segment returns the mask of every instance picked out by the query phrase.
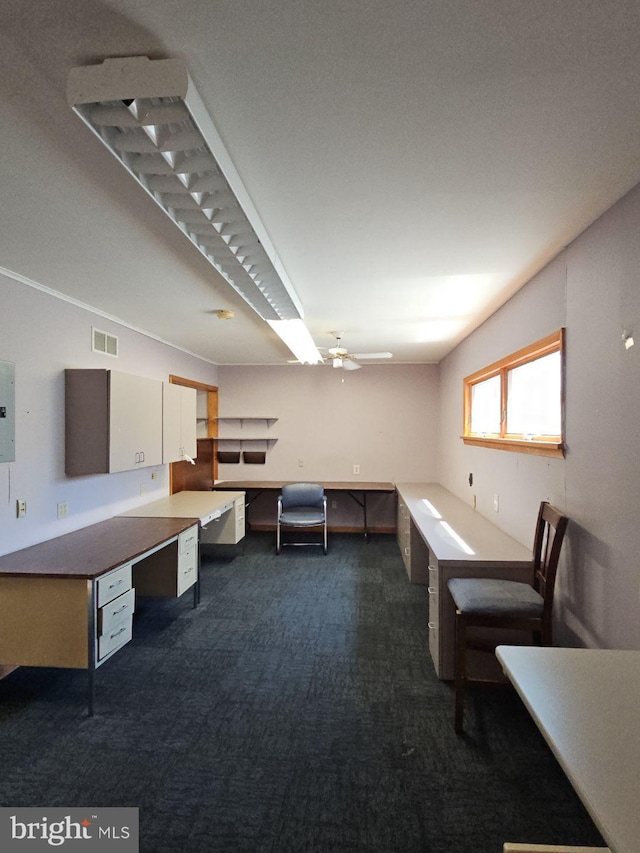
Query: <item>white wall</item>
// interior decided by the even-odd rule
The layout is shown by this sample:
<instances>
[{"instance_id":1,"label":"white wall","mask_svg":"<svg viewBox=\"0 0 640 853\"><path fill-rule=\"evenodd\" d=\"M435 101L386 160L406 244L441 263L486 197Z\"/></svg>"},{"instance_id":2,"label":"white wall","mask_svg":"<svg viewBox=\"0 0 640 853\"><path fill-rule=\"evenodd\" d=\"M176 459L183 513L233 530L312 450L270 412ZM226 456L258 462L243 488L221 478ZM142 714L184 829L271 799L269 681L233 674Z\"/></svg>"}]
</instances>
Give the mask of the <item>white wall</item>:
<instances>
[{"instance_id":1,"label":"white wall","mask_svg":"<svg viewBox=\"0 0 640 853\"><path fill-rule=\"evenodd\" d=\"M539 501L546 498L565 511L571 519L559 575L556 601L557 641L588 646L640 648L640 410L639 379L640 331L640 188L636 188L604 215L441 363L440 481L468 503L476 493L480 512L524 544L530 545ZM564 325L567 330L566 421L567 459L550 459L468 446L462 444L462 377ZM627 351L622 344L622 330L635 328L638 345ZM499 494L499 513L493 511L493 494ZM473 471L473 489L466 481Z\"/></svg>"},{"instance_id":2,"label":"white wall","mask_svg":"<svg viewBox=\"0 0 640 853\"><path fill-rule=\"evenodd\" d=\"M291 366L277 367L219 367L219 412L220 416L257 415L278 418L268 433L279 439L268 452L265 465L219 465L218 479L376 481L406 482L435 480L437 472L438 372L437 365L367 365L357 371L336 370L328 366ZM341 525L357 524L362 516L347 495L333 513ZM386 510L383 524L394 523ZM360 475L353 475L353 464L360 465ZM264 427L244 425L247 432ZM220 435L228 426L221 424Z\"/></svg>"},{"instance_id":3,"label":"white wall","mask_svg":"<svg viewBox=\"0 0 640 853\"><path fill-rule=\"evenodd\" d=\"M64 368L107 368L167 381L170 373L217 385L217 368L185 353L6 276L0 275L0 360L15 362L16 434L16 462L0 464L0 554L10 552L104 519L145 502L168 494L168 465L117 474L67 478L64 472ZM114 358L91 352L92 325L119 337L120 357ZM57 520L57 503L68 501L70 513L66 519ZM27 500L27 516L21 519L16 518L16 499ZM159 476L157 480L150 479L154 470Z\"/></svg>"},{"instance_id":4,"label":"white wall","mask_svg":"<svg viewBox=\"0 0 640 853\"><path fill-rule=\"evenodd\" d=\"M567 251L567 420L568 450L566 462L567 508L574 521L571 541L572 575L565 587L563 617L574 630L584 632L590 644L617 647L640 648L640 185L625 197L572 244ZM626 351L621 338L625 329L635 330L635 346Z\"/></svg>"}]
</instances>

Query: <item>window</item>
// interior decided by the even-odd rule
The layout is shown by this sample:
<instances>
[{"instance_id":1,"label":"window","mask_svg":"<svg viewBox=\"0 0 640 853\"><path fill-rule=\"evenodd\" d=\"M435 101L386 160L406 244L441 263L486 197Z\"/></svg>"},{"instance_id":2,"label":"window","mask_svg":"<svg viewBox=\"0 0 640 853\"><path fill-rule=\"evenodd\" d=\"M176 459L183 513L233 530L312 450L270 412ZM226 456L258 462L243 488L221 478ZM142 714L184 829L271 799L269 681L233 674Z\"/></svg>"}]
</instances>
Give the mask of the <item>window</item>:
<instances>
[{"instance_id":1,"label":"window","mask_svg":"<svg viewBox=\"0 0 640 853\"><path fill-rule=\"evenodd\" d=\"M464 443L547 456L564 456L564 330L562 329L539 341L469 376L464 379Z\"/></svg>"}]
</instances>

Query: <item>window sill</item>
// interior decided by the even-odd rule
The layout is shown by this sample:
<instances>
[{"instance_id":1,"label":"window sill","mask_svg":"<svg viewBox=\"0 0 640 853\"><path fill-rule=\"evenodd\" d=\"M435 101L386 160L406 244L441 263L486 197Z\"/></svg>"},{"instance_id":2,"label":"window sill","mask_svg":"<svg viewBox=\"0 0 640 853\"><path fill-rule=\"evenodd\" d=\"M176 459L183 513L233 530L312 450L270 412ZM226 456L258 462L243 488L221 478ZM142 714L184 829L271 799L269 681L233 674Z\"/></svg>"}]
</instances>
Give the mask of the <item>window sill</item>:
<instances>
[{"instance_id":1,"label":"window sill","mask_svg":"<svg viewBox=\"0 0 640 853\"><path fill-rule=\"evenodd\" d=\"M483 447L513 452L549 457L564 458L565 454L564 443L544 442L512 439L486 438L471 436L462 436L463 442L468 445Z\"/></svg>"}]
</instances>

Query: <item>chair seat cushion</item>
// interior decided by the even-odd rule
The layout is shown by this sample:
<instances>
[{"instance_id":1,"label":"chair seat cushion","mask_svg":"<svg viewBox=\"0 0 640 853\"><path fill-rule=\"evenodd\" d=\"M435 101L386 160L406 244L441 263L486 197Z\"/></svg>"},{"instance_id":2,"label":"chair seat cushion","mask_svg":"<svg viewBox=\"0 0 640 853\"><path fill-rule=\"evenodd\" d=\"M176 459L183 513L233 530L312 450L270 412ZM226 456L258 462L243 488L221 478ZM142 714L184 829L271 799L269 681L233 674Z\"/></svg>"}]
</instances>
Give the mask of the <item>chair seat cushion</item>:
<instances>
[{"instance_id":1,"label":"chair seat cushion","mask_svg":"<svg viewBox=\"0 0 640 853\"><path fill-rule=\"evenodd\" d=\"M281 513L279 520L281 525L292 526L314 526L324 524L325 519L324 512L311 508L290 508Z\"/></svg>"},{"instance_id":2,"label":"chair seat cushion","mask_svg":"<svg viewBox=\"0 0 640 853\"><path fill-rule=\"evenodd\" d=\"M496 579L470 578L451 578L447 584L457 609L464 614L515 617L541 617L543 612L543 598L530 584L513 581Z\"/></svg>"}]
</instances>

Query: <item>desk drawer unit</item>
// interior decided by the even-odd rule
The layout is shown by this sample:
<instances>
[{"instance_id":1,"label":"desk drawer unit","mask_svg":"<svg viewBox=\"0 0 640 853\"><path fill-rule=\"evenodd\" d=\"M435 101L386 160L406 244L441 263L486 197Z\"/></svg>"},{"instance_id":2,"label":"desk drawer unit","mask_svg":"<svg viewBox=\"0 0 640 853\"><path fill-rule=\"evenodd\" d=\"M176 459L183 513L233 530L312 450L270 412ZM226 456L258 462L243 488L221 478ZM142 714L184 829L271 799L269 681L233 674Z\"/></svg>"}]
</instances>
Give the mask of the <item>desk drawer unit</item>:
<instances>
[{"instance_id":1,"label":"desk drawer unit","mask_svg":"<svg viewBox=\"0 0 640 853\"><path fill-rule=\"evenodd\" d=\"M177 589L177 596L181 595L196 583L198 576L198 528L195 526L179 534L178 545L178 566Z\"/></svg>"},{"instance_id":2,"label":"desk drawer unit","mask_svg":"<svg viewBox=\"0 0 640 853\"><path fill-rule=\"evenodd\" d=\"M245 537L245 503L244 494L232 500L220 507L220 516L202 528L201 542L205 544L237 544Z\"/></svg>"},{"instance_id":3,"label":"desk drawer unit","mask_svg":"<svg viewBox=\"0 0 640 853\"><path fill-rule=\"evenodd\" d=\"M436 670L436 674L440 677L440 627L439 604L440 597L439 584L439 574L437 563L434 562L428 566L428 575L429 579L428 588L428 614L429 650Z\"/></svg>"},{"instance_id":4,"label":"desk drawer unit","mask_svg":"<svg viewBox=\"0 0 640 853\"><path fill-rule=\"evenodd\" d=\"M97 605L99 608L132 587L132 568L131 564L127 564L97 579Z\"/></svg>"},{"instance_id":5,"label":"desk drawer unit","mask_svg":"<svg viewBox=\"0 0 640 853\"><path fill-rule=\"evenodd\" d=\"M97 579L96 602L97 600L95 659L96 666L101 664L132 639L133 614L135 605L135 595L132 585L132 565L127 564Z\"/></svg>"},{"instance_id":6,"label":"desk drawer unit","mask_svg":"<svg viewBox=\"0 0 640 853\"><path fill-rule=\"evenodd\" d=\"M135 590L131 588L127 591L98 609L98 618L97 622L98 630L98 636L103 636L112 631L123 623L132 618L135 607Z\"/></svg>"},{"instance_id":7,"label":"desk drawer unit","mask_svg":"<svg viewBox=\"0 0 640 853\"><path fill-rule=\"evenodd\" d=\"M179 534L174 541L134 564L133 569L133 585L137 594L144 596L170 598L178 597L196 584L198 577L198 525L194 525Z\"/></svg>"}]
</instances>

